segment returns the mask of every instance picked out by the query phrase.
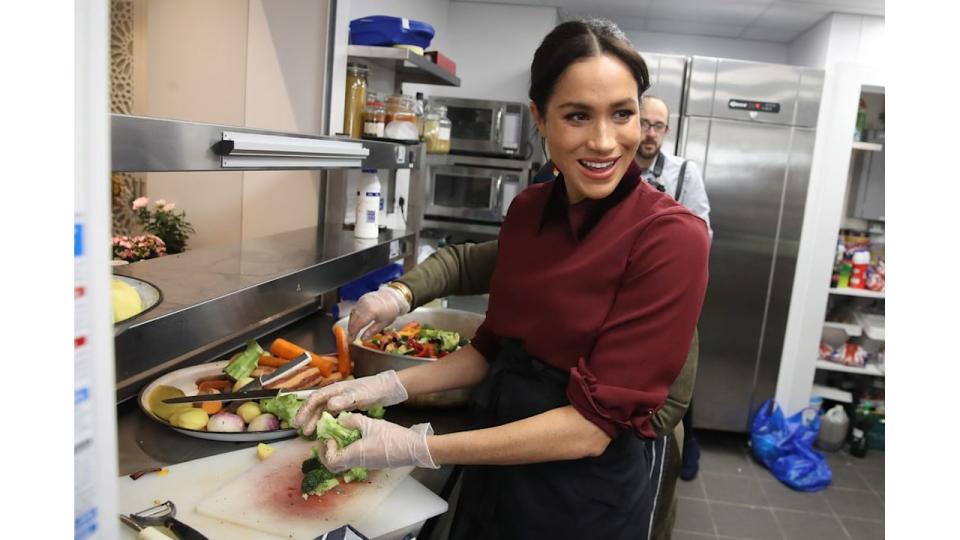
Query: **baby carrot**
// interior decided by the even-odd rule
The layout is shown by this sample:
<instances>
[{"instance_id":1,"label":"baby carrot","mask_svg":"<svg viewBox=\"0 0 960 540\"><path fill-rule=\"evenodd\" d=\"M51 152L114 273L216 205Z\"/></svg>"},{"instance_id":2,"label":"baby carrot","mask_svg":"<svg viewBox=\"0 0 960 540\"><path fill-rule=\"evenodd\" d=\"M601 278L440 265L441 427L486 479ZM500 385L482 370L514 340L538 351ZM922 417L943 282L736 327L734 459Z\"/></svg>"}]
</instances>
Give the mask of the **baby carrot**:
<instances>
[{"instance_id":1,"label":"baby carrot","mask_svg":"<svg viewBox=\"0 0 960 540\"><path fill-rule=\"evenodd\" d=\"M342 376L346 377L350 375L352 367L349 352L349 343L345 329L341 326L335 326L334 331L336 342L339 364L338 369Z\"/></svg>"}]
</instances>

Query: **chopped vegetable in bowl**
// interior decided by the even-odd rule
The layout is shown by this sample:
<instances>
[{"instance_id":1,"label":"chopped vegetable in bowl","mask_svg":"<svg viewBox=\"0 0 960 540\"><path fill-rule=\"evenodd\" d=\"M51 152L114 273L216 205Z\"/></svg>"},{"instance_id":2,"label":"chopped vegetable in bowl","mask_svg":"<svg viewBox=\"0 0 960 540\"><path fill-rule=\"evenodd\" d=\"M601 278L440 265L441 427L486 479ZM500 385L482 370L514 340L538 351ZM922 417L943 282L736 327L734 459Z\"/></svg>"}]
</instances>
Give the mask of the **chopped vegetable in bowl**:
<instances>
[{"instance_id":1,"label":"chopped vegetable in bowl","mask_svg":"<svg viewBox=\"0 0 960 540\"><path fill-rule=\"evenodd\" d=\"M468 339L462 338L458 332L440 330L421 324L417 320L409 323L399 330L388 328L382 332L374 335L369 340L361 341L362 346L396 355L435 359L441 358L455 351L469 343Z\"/></svg>"}]
</instances>

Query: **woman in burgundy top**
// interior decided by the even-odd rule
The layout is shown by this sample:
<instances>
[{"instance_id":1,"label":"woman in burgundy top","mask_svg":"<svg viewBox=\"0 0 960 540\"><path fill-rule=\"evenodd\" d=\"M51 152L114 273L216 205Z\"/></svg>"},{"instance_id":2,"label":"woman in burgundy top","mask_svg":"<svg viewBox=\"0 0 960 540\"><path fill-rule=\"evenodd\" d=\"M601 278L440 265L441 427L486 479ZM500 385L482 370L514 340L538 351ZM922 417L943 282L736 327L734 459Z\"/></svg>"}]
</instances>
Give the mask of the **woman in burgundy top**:
<instances>
[{"instance_id":1,"label":"woman in burgundy top","mask_svg":"<svg viewBox=\"0 0 960 540\"><path fill-rule=\"evenodd\" d=\"M516 197L502 225L487 317L471 344L438 362L333 385L312 395L294 422L309 433L320 410L336 411L399 403L409 395L474 386L478 429L434 436L426 424L407 428L355 414L343 423L363 430L363 439L342 450L330 444L320 454L328 468L466 465L453 533L458 538L647 538L653 501L650 494L651 416L665 401L669 387L682 368L698 320L706 286L709 242L706 223L641 180L633 159L642 136L638 123L639 98L649 84L645 63L614 24L598 21L573 21L560 24L540 44L531 67L530 109L560 176L554 183L533 185Z\"/></svg>"}]
</instances>

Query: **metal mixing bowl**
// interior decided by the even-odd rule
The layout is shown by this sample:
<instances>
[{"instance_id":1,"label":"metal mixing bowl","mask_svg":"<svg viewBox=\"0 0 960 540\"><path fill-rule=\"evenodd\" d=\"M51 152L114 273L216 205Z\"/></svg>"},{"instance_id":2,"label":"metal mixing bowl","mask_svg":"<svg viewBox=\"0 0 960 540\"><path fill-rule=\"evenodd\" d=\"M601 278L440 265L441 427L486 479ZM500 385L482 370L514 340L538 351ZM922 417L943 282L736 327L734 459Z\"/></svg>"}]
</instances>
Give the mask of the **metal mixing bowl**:
<instances>
[{"instance_id":1,"label":"metal mixing bowl","mask_svg":"<svg viewBox=\"0 0 960 540\"><path fill-rule=\"evenodd\" d=\"M468 339L472 339L477 329L484 320L484 315L453 309L419 308L396 320L391 326L398 329L413 320L440 330L453 331ZM400 370L430 362L441 361L391 354L350 343L350 353L354 365L353 372L356 377L372 375L391 369ZM457 389L414 396L410 397L404 404L419 407L444 407L462 405L468 402L470 389ZM336 325L347 329L348 317L337 321Z\"/></svg>"}]
</instances>

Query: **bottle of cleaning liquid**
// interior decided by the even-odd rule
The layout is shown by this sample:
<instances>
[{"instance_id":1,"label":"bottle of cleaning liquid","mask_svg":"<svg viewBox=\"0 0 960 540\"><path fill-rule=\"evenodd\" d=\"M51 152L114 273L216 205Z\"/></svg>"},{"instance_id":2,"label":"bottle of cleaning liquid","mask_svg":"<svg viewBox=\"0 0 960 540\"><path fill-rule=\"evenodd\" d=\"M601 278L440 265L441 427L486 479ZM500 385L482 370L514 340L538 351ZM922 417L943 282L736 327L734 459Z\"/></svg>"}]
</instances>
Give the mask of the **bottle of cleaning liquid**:
<instances>
[{"instance_id":1,"label":"bottle of cleaning liquid","mask_svg":"<svg viewBox=\"0 0 960 540\"><path fill-rule=\"evenodd\" d=\"M354 236L358 238L374 239L378 237L379 231L379 219L381 199L381 185L376 169L364 169L358 181L358 188L356 206L356 215Z\"/></svg>"},{"instance_id":2,"label":"bottle of cleaning liquid","mask_svg":"<svg viewBox=\"0 0 960 540\"><path fill-rule=\"evenodd\" d=\"M846 440L849 427L849 419L842 405L837 404L826 412L821 419L821 424L816 446L820 449L833 452L842 448Z\"/></svg>"}]
</instances>

